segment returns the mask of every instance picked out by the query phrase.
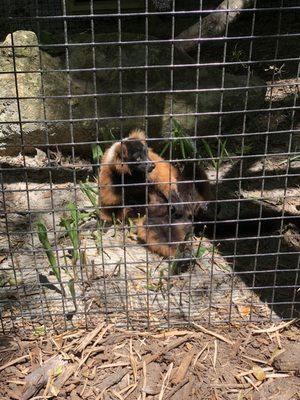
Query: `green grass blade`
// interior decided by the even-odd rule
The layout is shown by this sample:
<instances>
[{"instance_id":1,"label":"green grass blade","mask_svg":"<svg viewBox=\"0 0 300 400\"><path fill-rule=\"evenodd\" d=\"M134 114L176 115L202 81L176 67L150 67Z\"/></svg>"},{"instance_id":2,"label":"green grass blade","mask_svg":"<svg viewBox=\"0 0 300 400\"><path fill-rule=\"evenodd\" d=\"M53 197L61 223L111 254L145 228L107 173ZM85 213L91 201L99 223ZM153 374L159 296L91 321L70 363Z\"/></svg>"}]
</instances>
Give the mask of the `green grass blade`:
<instances>
[{"instance_id":1,"label":"green grass blade","mask_svg":"<svg viewBox=\"0 0 300 400\"><path fill-rule=\"evenodd\" d=\"M91 203L94 207L97 207L97 199L98 189L94 188L86 182L87 183L80 182L80 187L81 191L85 194Z\"/></svg>"},{"instance_id":2,"label":"green grass blade","mask_svg":"<svg viewBox=\"0 0 300 400\"><path fill-rule=\"evenodd\" d=\"M181 136L182 131L182 127L180 123L174 118L172 119L173 127L173 133L175 137Z\"/></svg>"},{"instance_id":3,"label":"green grass blade","mask_svg":"<svg viewBox=\"0 0 300 400\"><path fill-rule=\"evenodd\" d=\"M170 142L169 142L165 143L165 144L161 152L160 153L161 158L162 157L166 151L167 151L170 146Z\"/></svg>"},{"instance_id":4,"label":"green grass blade","mask_svg":"<svg viewBox=\"0 0 300 400\"><path fill-rule=\"evenodd\" d=\"M57 265L56 258L53 250L49 241L48 236L47 230L43 222L42 221L38 221L37 223L38 237L44 249L48 259L51 268L58 281L60 281L61 277L61 273L59 268Z\"/></svg>"},{"instance_id":5,"label":"green grass blade","mask_svg":"<svg viewBox=\"0 0 300 400\"><path fill-rule=\"evenodd\" d=\"M214 168L217 169L218 169L218 163L215 159L215 158L213 154L210 146L206 140L202 139L202 141L204 145L205 149L207 153L211 159L212 160L210 160L213 165Z\"/></svg>"},{"instance_id":6,"label":"green grass blade","mask_svg":"<svg viewBox=\"0 0 300 400\"><path fill-rule=\"evenodd\" d=\"M75 309L77 309L76 298L76 293L75 288L74 279L70 279L68 283L68 287L73 301L73 303L75 307Z\"/></svg>"},{"instance_id":7,"label":"green grass blade","mask_svg":"<svg viewBox=\"0 0 300 400\"><path fill-rule=\"evenodd\" d=\"M79 212L75 204L71 202L69 202L67 206L71 213L72 224L76 226L77 227L79 223Z\"/></svg>"},{"instance_id":8,"label":"green grass blade","mask_svg":"<svg viewBox=\"0 0 300 400\"><path fill-rule=\"evenodd\" d=\"M103 152L101 147L100 146L100 145L93 144L92 147L92 152L93 164L98 164L101 159L103 155Z\"/></svg>"}]
</instances>

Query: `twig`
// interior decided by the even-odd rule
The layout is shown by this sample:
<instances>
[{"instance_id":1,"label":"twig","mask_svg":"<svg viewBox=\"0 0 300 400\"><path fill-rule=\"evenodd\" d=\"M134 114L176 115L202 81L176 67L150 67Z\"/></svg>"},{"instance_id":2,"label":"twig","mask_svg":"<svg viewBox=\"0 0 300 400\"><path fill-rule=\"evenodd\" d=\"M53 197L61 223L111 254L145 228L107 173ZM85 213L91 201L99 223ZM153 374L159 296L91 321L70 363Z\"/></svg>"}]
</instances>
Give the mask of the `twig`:
<instances>
[{"instance_id":1,"label":"twig","mask_svg":"<svg viewBox=\"0 0 300 400\"><path fill-rule=\"evenodd\" d=\"M147 367L145 362L143 362L143 379L142 396L142 400L145 400L146 398L146 392L145 390L147 382L147 377L146 373L147 371Z\"/></svg>"},{"instance_id":2,"label":"twig","mask_svg":"<svg viewBox=\"0 0 300 400\"><path fill-rule=\"evenodd\" d=\"M256 358L248 356L242 354L241 357L242 357L251 361L252 361L263 364L268 365L270 365L270 362L268 361L263 360Z\"/></svg>"},{"instance_id":3,"label":"twig","mask_svg":"<svg viewBox=\"0 0 300 400\"><path fill-rule=\"evenodd\" d=\"M278 348L281 349L282 349L282 345L280 337L279 331L276 331L275 334L278 345Z\"/></svg>"},{"instance_id":4,"label":"twig","mask_svg":"<svg viewBox=\"0 0 300 400\"><path fill-rule=\"evenodd\" d=\"M252 387L253 385L253 387L257 392L258 390L256 383L255 385L254 383L248 376L244 376L244 378L247 382L251 384Z\"/></svg>"},{"instance_id":5,"label":"twig","mask_svg":"<svg viewBox=\"0 0 300 400\"><path fill-rule=\"evenodd\" d=\"M178 392L181 388L187 384L190 380L189 378L185 378L184 380L177 385L166 395L164 400L167 400L173 397L174 394Z\"/></svg>"},{"instance_id":6,"label":"twig","mask_svg":"<svg viewBox=\"0 0 300 400\"><path fill-rule=\"evenodd\" d=\"M271 374L266 374L266 378L281 378L290 377L291 375L284 373L269 373Z\"/></svg>"},{"instance_id":7,"label":"twig","mask_svg":"<svg viewBox=\"0 0 300 400\"><path fill-rule=\"evenodd\" d=\"M211 387L222 389L222 388L237 389L247 389L249 386L250 385L246 383L236 384L225 383L223 384L212 384Z\"/></svg>"},{"instance_id":8,"label":"twig","mask_svg":"<svg viewBox=\"0 0 300 400\"><path fill-rule=\"evenodd\" d=\"M88 377L86 377L83 387L80 393L80 396L83 397L84 393L85 392L88 380Z\"/></svg>"},{"instance_id":9,"label":"twig","mask_svg":"<svg viewBox=\"0 0 300 400\"><path fill-rule=\"evenodd\" d=\"M158 397L158 400L163 400L164 393L166 388L167 388L169 381L171 372L172 372L173 367L173 363L171 363L163 379L161 390Z\"/></svg>"},{"instance_id":10,"label":"twig","mask_svg":"<svg viewBox=\"0 0 300 400\"><path fill-rule=\"evenodd\" d=\"M124 400L124 397L119 394L119 393L114 390L111 390L112 394L120 400Z\"/></svg>"},{"instance_id":11,"label":"twig","mask_svg":"<svg viewBox=\"0 0 300 400\"><path fill-rule=\"evenodd\" d=\"M235 343L233 342L222 335L209 330L203 327L202 326L195 323L193 323L194 326L204 333L209 334L207 335L213 336L219 339L224 342L228 343L228 344L232 345Z\"/></svg>"},{"instance_id":12,"label":"twig","mask_svg":"<svg viewBox=\"0 0 300 400\"><path fill-rule=\"evenodd\" d=\"M30 358L30 356L29 355L26 355L22 356L8 362L2 366L0 366L0 371L1 371L7 368L8 367L9 367L20 362Z\"/></svg>"},{"instance_id":13,"label":"twig","mask_svg":"<svg viewBox=\"0 0 300 400\"><path fill-rule=\"evenodd\" d=\"M279 331L286 328L296 322L298 319L297 320L296 318L292 320L284 323L278 324L280 325L270 327L270 328L254 330L253 329L252 334L270 333L275 333L273 332Z\"/></svg>"},{"instance_id":14,"label":"twig","mask_svg":"<svg viewBox=\"0 0 300 400\"><path fill-rule=\"evenodd\" d=\"M130 362L129 361L125 361L123 362L119 362L115 363L105 364L97 367L100 369L115 368L113 367L129 366L130 364Z\"/></svg>"},{"instance_id":15,"label":"twig","mask_svg":"<svg viewBox=\"0 0 300 400\"><path fill-rule=\"evenodd\" d=\"M209 343L207 343L198 354L197 354L193 363L193 366L195 366L198 360L203 353L206 349L208 347Z\"/></svg>"},{"instance_id":16,"label":"twig","mask_svg":"<svg viewBox=\"0 0 300 400\"><path fill-rule=\"evenodd\" d=\"M215 341L215 347L213 361L213 367L216 373L216 363L217 359L218 343L216 339Z\"/></svg>"}]
</instances>

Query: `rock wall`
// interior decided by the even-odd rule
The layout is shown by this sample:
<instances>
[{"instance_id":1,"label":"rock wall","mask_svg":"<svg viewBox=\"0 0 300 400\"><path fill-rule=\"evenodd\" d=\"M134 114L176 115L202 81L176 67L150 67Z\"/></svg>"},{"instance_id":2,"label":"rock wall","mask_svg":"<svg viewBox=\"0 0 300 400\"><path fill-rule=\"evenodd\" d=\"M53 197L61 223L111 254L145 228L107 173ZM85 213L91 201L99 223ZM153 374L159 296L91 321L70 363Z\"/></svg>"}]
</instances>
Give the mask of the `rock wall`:
<instances>
[{"instance_id":1,"label":"rock wall","mask_svg":"<svg viewBox=\"0 0 300 400\"><path fill-rule=\"evenodd\" d=\"M148 126L150 137L169 136L171 127L170 114L174 115L184 129L194 133L195 123L195 110L199 113L197 123L199 135L218 132L219 122L218 112L244 110L245 89L237 90L247 85L246 76L237 76L225 73L223 77L223 87L235 90L226 90L222 96L221 91L211 89L222 87L222 70L209 66L197 68L194 59L175 49L173 54L171 43L158 43L152 37L146 47L144 35L122 34L122 47L117 46L118 33L97 34L95 38L96 46L89 44L91 37L87 34L78 34L72 37L72 45L68 47L67 57L53 57L38 47L38 41L35 33L28 31L17 31L7 36L0 49L0 68L4 73L0 75L1 82L0 91L0 152L7 154L18 154L22 149L26 153L32 152L34 148L48 144L68 144L94 141L98 137L103 140L101 128L113 129L118 134L122 128L125 133L131 128ZM256 108L263 104L265 93L265 88L254 88L264 84L257 78L252 76L251 81L247 109ZM241 123L243 115L238 112L224 115L222 119L222 131L233 132ZM89 150L89 146L80 145L78 154ZM61 149L70 149L70 145ZM96 125L96 115L99 119ZM199 90L197 94L197 81Z\"/></svg>"}]
</instances>

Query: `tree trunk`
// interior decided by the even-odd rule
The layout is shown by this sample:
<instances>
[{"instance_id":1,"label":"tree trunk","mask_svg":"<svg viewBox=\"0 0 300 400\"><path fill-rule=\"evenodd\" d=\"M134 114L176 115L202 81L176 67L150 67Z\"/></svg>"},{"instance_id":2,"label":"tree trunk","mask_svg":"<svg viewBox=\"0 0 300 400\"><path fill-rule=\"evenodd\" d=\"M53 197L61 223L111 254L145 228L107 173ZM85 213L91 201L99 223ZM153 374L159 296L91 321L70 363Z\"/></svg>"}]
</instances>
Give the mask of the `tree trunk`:
<instances>
[{"instance_id":1,"label":"tree trunk","mask_svg":"<svg viewBox=\"0 0 300 400\"><path fill-rule=\"evenodd\" d=\"M175 39L188 39L185 41L177 43L177 47L182 50L188 52L197 47L198 41L196 40L187 40L192 39L214 37L218 37L223 35L226 29L227 20L229 24L236 20L240 14L240 9L249 8L253 6L255 0L224 0L217 8L216 10L234 10L229 12L213 12L204 18L203 18L201 23L198 22L182 32ZM200 25L201 27L201 33L200 30Z\"/></svg>"}]
</instances>

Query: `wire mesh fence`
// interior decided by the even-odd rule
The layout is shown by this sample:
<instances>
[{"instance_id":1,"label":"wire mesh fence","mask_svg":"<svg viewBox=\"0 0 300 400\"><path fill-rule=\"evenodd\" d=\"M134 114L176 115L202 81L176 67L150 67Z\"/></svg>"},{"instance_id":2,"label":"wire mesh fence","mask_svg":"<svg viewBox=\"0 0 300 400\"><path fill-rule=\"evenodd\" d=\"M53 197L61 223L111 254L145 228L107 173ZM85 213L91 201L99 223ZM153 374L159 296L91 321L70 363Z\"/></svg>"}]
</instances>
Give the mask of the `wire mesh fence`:
<instances>
[{"instance_id":1,"label":"wire mesh fence","mask_svg":"<svg viewBox=\"0 0 300 400\"><path fill-rule=\"evenodd\" d=\"M299 6L296 1L228 0L220 1L136 1L66 0L54 1L3 2L0 56L0 177L1 181L0 248L0 318L2 331L7 331L15 325L41 324L61 330L79 321L87 326L99 315L122 326L145 328L191 325L195 322L236 324L245 322L295 318L299 316L300 214L299 70Z\"/></svg>"}]
</instances>

